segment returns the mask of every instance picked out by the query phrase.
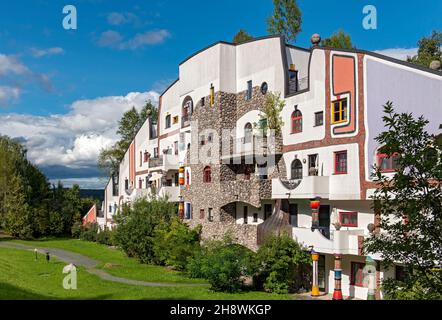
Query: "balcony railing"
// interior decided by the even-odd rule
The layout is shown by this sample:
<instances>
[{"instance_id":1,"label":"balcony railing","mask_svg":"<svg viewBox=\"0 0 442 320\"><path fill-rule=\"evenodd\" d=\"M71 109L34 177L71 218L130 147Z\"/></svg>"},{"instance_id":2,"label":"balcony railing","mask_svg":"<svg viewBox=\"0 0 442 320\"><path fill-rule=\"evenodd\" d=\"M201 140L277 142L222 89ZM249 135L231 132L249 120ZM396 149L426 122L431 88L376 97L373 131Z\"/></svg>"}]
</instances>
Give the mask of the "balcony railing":
<instances>
[{"instance_id":1,"label":"balcony railing","mask_svg":"<svg viewBox=\"0 0 442 320\"><path fill-rule=\"evenodd\" d=\"M149 163L149 167L152 168L159 167L163 165L163 158L161 155L160 157L154 158L150 158Z\"/></svg>"},{"instance_id":2,"label":"balcony railing","mask_svg":"<svg viewBox=\"0 0 442 320\"><path fill-rule=\"evenodd\" d=\"M298 79L297 77L289 80L289 94L294 94L300 91L305 90L308 88L309 82L309 78L308 76L303 78Z\"/></svg>"},{"instance_id":3,"label":"balcony railing","mask_svg":"<svg viewBox=\"0 0 442 320\"><path fill-rule=\"evenodd\" d=\"M235 156L241 156L257 154L260 155L274 154L278 154L282 153L282 137L265 137L257 135L255 135L248 137L242 137L234 140L230 147L230 155L226 157Z\"/></svg>"}]
</instances>

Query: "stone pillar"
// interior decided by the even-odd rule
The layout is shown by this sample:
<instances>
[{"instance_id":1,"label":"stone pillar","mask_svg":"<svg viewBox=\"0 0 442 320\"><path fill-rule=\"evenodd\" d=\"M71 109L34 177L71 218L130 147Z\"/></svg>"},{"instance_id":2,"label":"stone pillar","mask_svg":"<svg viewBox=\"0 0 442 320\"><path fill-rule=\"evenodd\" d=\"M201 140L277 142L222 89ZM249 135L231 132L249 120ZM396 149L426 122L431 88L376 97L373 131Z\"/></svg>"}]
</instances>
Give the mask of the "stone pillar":
<instances>
[{"instance_id":1,"label":"stone pillar","mask_svg":"<svg viewBox=\"0 0 442 320\"><path fill-rule=\"evenodd\" d=\"M315 199L310 201L310 207L312 210L312 232L315 228L316 230L319 226L319 212L320 202L319 198L317 198Z\"/></svg>"},{"instance_id":2,"label":"stone pillar","mask_svg":"<svg viewBox=\"0 0 442 320\"><path fill-rule=\"evenodd\" d=\"M318 266L319 254L313 250L312 249L311 253L313 269L312 283L312 287L311 296L315 297L319 296L319 291Z\"/></svg>"},{"instance_id":3,"label":"stone pillar","mask_svg":"<svg viewBox=\"0 0 442 320\"><path fill-rule=\"evenodd\" d=\"M335 260L334 275L335 275L334 279L335 281L334 286L333 300L343 300L342 292L341 288L342 274L342 255L340 254L335 254Z\"/></svg>"}]
</instances>

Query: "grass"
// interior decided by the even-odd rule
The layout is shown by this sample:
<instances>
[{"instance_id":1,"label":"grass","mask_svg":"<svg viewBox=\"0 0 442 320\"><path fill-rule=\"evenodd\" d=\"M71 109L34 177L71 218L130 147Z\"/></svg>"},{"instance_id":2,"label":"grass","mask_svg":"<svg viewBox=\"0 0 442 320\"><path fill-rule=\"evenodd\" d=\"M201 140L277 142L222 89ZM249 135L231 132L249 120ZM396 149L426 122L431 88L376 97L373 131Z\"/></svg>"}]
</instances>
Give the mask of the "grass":
<instances>
[{"instance_id":1,"label":"grass","mask_svg":"<svg viewBox=\"0 0 442 320\"><path fill-rule=\"evenodd\" d=\"M52 258L48 264L42 255L35 261L33 252L13 249L0 248L0 299L128 299L167 299L171 300L175 299L230 300L236 300L249 299L253 300L268 299L290 299L289 295L274 295L261 292L251 292L235 294L216 293L209 291L207 287L186 287L182 286L172 287L148 287L128 285L106 281L90 274L80 267L77 273L77 290L67 290L63 288L62 283L63 279L66 275L61 272L65 264Z\"/></svg>"},{"instance_id":2,"label":"grass","mask_svg":"<svg viewBox=\"0 0 442 320\"><path fill-rule=\"evenodd\" d=\"M138 280L153 282L182 283L205 283L205 281L198 279L190 279L180 272L174 271L164 267L152 265L142 264L136 260L128 257L120 250L111 248L107 246L96 243L73 239L45 239L32 241L14 240L14 242L32 246L54 248L62 249L84 255L92 259L99 261L98 268L104 270L110 274L115 276Z\"/></svg>"}]
</instances>

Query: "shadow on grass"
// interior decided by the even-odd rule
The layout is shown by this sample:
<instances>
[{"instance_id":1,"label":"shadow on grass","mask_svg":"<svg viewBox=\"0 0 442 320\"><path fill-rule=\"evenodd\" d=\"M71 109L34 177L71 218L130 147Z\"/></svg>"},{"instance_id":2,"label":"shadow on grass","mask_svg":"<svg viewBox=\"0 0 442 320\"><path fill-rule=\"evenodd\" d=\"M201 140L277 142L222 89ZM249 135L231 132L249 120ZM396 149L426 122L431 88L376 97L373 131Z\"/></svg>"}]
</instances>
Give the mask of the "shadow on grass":
<instances>
[{"instance_id":1,"label":"shadow on grass","mask_svg":"<svg viewBox=\"0 0 442 320\"><path fill-rule=\"evenodd\" d=\"M0 282L0 300L83 300L85 299L80 297L78 298L68 298L64 299L59 297L55 297L47 296L19 288L7 283ZM87 300L103 300L112 299L112 295L108 294L104 295L99 295L95 297L88 298Z\"/></svg>"}]
</instances>

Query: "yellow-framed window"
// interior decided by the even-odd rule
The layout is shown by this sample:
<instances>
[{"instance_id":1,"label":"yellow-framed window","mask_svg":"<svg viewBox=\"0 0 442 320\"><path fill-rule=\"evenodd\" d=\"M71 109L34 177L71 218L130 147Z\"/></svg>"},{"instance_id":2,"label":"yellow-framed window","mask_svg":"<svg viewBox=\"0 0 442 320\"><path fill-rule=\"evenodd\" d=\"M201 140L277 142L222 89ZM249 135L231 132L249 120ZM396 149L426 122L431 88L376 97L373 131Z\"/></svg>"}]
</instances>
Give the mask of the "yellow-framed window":
<instances>
[{"instance_id":1,"label":"yellow-framed window","mask_svg":"<svg viewBox=\"0 0 442 320\"><path fill-rule=\"evenodd\" d=\"M347 114L348 102L347 97L343 99L337 100L332 102L332 118L331 120L332 124L342 123L343 122L347 121Z\"/></svg>"}]
</instances>

